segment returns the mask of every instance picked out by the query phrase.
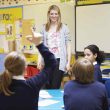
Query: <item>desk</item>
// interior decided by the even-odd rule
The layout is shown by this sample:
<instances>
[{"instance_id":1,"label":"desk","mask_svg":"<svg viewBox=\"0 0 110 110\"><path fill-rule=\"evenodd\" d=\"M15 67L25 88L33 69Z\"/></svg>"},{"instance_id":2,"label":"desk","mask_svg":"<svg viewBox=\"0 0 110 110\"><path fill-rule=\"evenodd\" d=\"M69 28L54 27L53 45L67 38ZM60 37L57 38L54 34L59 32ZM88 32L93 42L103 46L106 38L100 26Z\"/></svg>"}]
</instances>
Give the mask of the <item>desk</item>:
<instances>
[{"instance_id":1,"label":"desk","mask_svg":"<svg viewBox=\"0 0 110 110\"><path fill-rule=\"evenodd\" d=\"M40 110L64 110L62 107L64 106L63 101L63 90L57 89L59 90L46 90L46 92L48 92L50 96L53 96L49 98L43 98L39 97L39 102L51 100L49 101L53 100L51 101L56 101L56 103L48 105L49 106L45 105L46 106L40 106L40 104L37 105L39 105L38 108ZM41 91L42 91L42 90L41 89Z\"/></svg>"}]
</instances>

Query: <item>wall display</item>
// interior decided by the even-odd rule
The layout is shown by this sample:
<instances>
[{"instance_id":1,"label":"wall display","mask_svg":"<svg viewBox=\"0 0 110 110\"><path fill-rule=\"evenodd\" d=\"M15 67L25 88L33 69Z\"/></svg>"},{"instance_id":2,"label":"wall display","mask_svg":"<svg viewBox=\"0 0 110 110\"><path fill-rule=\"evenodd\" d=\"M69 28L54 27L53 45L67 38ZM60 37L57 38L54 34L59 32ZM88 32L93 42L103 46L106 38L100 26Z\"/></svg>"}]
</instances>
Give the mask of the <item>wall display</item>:
<instances>
[{"instance_id":1,"label":"wall display","mask_svg":"<svg viewBox=\"0 0 110 110\"><path fill-rule=\"evenodd\" d=\"M80 6L81 5L90 5L97 4L110 3L110 0L78 0L76 1L77 3L75 4Z\"/></svg>"},{"instance_id":2,"label":"wall display","mask_svg":"<svg viewBox=\"0 0 110 110\"><path fill-rule=\"evenodd\" d=\"M16 20L14 24L15 26L15 31L16 39L18 39L22 37L22 19L17 19L19 20Z\"/></svg>"},{"instance_id":3,"label":"wall display","mask_svg":"<svg viewBox=\"0 0 110 110\"><path fill-rule=\"evenodd\" d=\"M6 34L5 25L4 23L0 22L0 35Z\"/></svg>"},{"instance_id":4,"label":"wall display","mask_svg":"<svg viewBox=\"0 0 110 110\"><path fill-rule=\"evenodd\" d=\"M77 0L77 5L85 5L96 4L103 3L103 0Z\"/></svg>"},{"instance_id":5,"label":"wall display","mask_svg":"<svg viewBox=\"0 0 110 110\"><path fill-rule=\"evenodd\" d=\"M4 37L1 39L4 39L0 41L0 48L4 50L5 53L10 52L11 48L10 50L10 45L9 47L11 40L13 43L14 39L15 41L17 37L16 36L21 33L16 32L18 31L18 29L17 27L19 26L16 26L16 20L21 19L22 19L22 13L23 11L22 6L18 6L20 7L10 7L0 8L0 37Z\"/></svg>"},{"instance_id":6,"label":"wall display","mask_svg":"<svg viewBox=\"0 0 110 110\"><path fill-rule=\"evenodd\" d=\"M0 29L0 33L1 35L4 34L6 35L6 39L9 40L14 40L16 37L15 32L16 34L15 29L16 31L15 26L15 22L17 19L21 19L22 17L22 7L8 7L10 8L6 7L8 8L1 8L0 11L0 25L1 23Z\"/></svg>"},{"instance_id":7,"label":"wall display","mask_svg":"<svg viewBox=\"0 0 110 110\"><path fill-rule=\"evenodd\" d=\"M23 19L22 22L22 36L21 43L22 47L21 47L23 52L25 53L29 53L34 54L36 53L36 50L34 44L30 43L26 38L27 35L32 35L31 28L33 28L34 24L35 24L35 20L33 19Z\"/></svg>"}]
</instances>

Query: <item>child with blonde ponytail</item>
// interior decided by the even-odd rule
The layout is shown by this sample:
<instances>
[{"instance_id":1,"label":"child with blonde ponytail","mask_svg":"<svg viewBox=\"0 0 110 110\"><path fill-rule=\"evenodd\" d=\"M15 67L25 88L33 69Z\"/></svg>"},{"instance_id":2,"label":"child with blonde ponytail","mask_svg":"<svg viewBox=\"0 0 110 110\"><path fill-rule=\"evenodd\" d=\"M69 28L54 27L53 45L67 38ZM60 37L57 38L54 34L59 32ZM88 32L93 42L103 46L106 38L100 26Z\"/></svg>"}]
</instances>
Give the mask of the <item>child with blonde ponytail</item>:
<instances>
[{"instance_id":1,"label":"child with blonde ponytail","mask_svg":"<svg viewBox=\"0 0 110 110\"><path fill-rule=\"evenodd\" d=\"M0 110L38 110L38 102L39 92L41 88L48 80L52 72L53 68L57 67L56 66L56 61L54 56L49 50L46 46L43 45L42 40L41 38L34 35L32 31L32 37L28 37L27 40L28 40L36 45L37 48L43 57L44 58L45 66L43 70L37 75L30 78L26 80L24 78L24 74L26 65L25 58L22 54L16 52L12 52L8 54L5 60L4 67L5 65L5 70L0 76Z\"/></svg>"}]
</instances>

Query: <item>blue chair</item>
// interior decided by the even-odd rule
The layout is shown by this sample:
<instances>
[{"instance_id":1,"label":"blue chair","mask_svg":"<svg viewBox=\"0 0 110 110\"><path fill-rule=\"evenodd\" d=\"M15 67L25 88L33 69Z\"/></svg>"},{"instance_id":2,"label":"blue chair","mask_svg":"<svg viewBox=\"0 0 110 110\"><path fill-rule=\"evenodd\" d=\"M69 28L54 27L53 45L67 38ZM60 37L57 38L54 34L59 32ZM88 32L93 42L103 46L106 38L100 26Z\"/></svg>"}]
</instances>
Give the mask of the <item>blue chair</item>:
<instances>
[{"instance_id":1,"label":"blue chair","mask_svg":"<svg viewBox=\"0 0 110 110\"><path fill-rule=\"evenodd\" d=\"M105 81L110 79L109 77L110 69L106 68L108 69L103 69L102 71L102 84L103 82L105 85ZM103 77L103 76L107 76L105 77Z\"/></svg>"},{"instance_id":2,"label":"blue chair","mask_svg":"<svg viewBox=\"0 0 110 110\"><path fill-rule=\"evenodd\" d=\"M109 99L110 97L110 79L109 79L105 81L105 85L107 92Z\"/></svg>"},{"instance_id":3,"label":"blue chair","mask_svg":"<svg viewBox=\"0 0 110 110\"><path fill-rule=\"evenodd\" d=\"M107 93L108 99L109 110L110 110L110 79L105 81L105 85Z\"/></svg>"},{"instance_id":4,"label":"blue chair","mask_svg":"<svg viewBox=\"0 0 110 110\"><path fill-rule=\"evenodd\" d=\"M102 69L102 74L107 75L110 73L110 69L104 69L103 71Z\"/></svg>"}]
</instances>

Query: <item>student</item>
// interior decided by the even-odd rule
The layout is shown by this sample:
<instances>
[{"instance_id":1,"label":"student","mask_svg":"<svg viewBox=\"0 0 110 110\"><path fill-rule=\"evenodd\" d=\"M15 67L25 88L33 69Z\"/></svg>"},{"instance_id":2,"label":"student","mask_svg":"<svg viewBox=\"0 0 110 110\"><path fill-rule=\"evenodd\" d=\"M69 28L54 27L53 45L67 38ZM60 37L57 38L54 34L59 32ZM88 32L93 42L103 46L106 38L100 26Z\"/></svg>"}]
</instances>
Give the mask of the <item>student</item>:
<instances>
[{"instance_id":1,"label":"student","mask_svg":"<svg viewBox=\"0 0 110 110\"><path fill-rule=\"evenodd\" d=\"M97 81L94 81L94 68L93 64L87 59L84 58L77 60L73 66L72 69L72 74L75 78L75 80L68 81L65 85L64 88L64 102L65 110L108 110L108 105L106 91L104 84L101 83Z\"/></svg>"},{"instance_id":2,"label":"student","mask_svg":"<svg viewBox=\"0 0 110 110\"><path fill-rule=\"evenodd\" d=\"M37 75L30 78L26 80L24 79L23 75L25 70L26 64L24 56L16 52L12 52L8 54L5 60L4 67L5 65L5 70L1 76L0 77L0 110L38 110L38 102L39 92L43 84L48 80L48 76L51 75L53 68L55 68L56 64L56 61L53 54L48 50L48 48L43 45L41 39L38 38L40 37L31 37L33 38L28 38L29 41L35 44L39 51L43 57L44 58L45 66L43 70Z\"/></svg>"},{"instance_id":3,"label":"student","mask_svg":"<svg viewBox=\"0 0 110 110\"><path fill-rule=\"evenodd\" d=\"M84 48L84 52L85 58L89 59L93 64L94 66L94 80L101 81L102 81L102 75L100 67L101 64L104 60L104 54L99 50L98 46L94 45L88 45L88 46Z\"/></svg>"},{"instance_id":4,"label":"student","mask_svg":"<svg viewBox=\"0 0 110 110\"><path fill-rule=\"evenodd\" d=\"M65 71L69 71L70 69L71 52L71 48L70 35L69 30L67 26L68 25L63 24L61 21L61 15L59 7L56 5L51 5L48 10L47 15L47 23L44 25L43 26L42 32L41 32L43 35L43 39L44 43L55 56L57 60L59 63L56 68L55 68L53 72L53 76L51 76L50 80L46 86L47 89L59 89L61 85L61 80L62 82L63 75ZM40 61L40 58L38 64L39 69L41 69L43 64L42 61L42 57Z\"/></svg>"}]
</instances>

